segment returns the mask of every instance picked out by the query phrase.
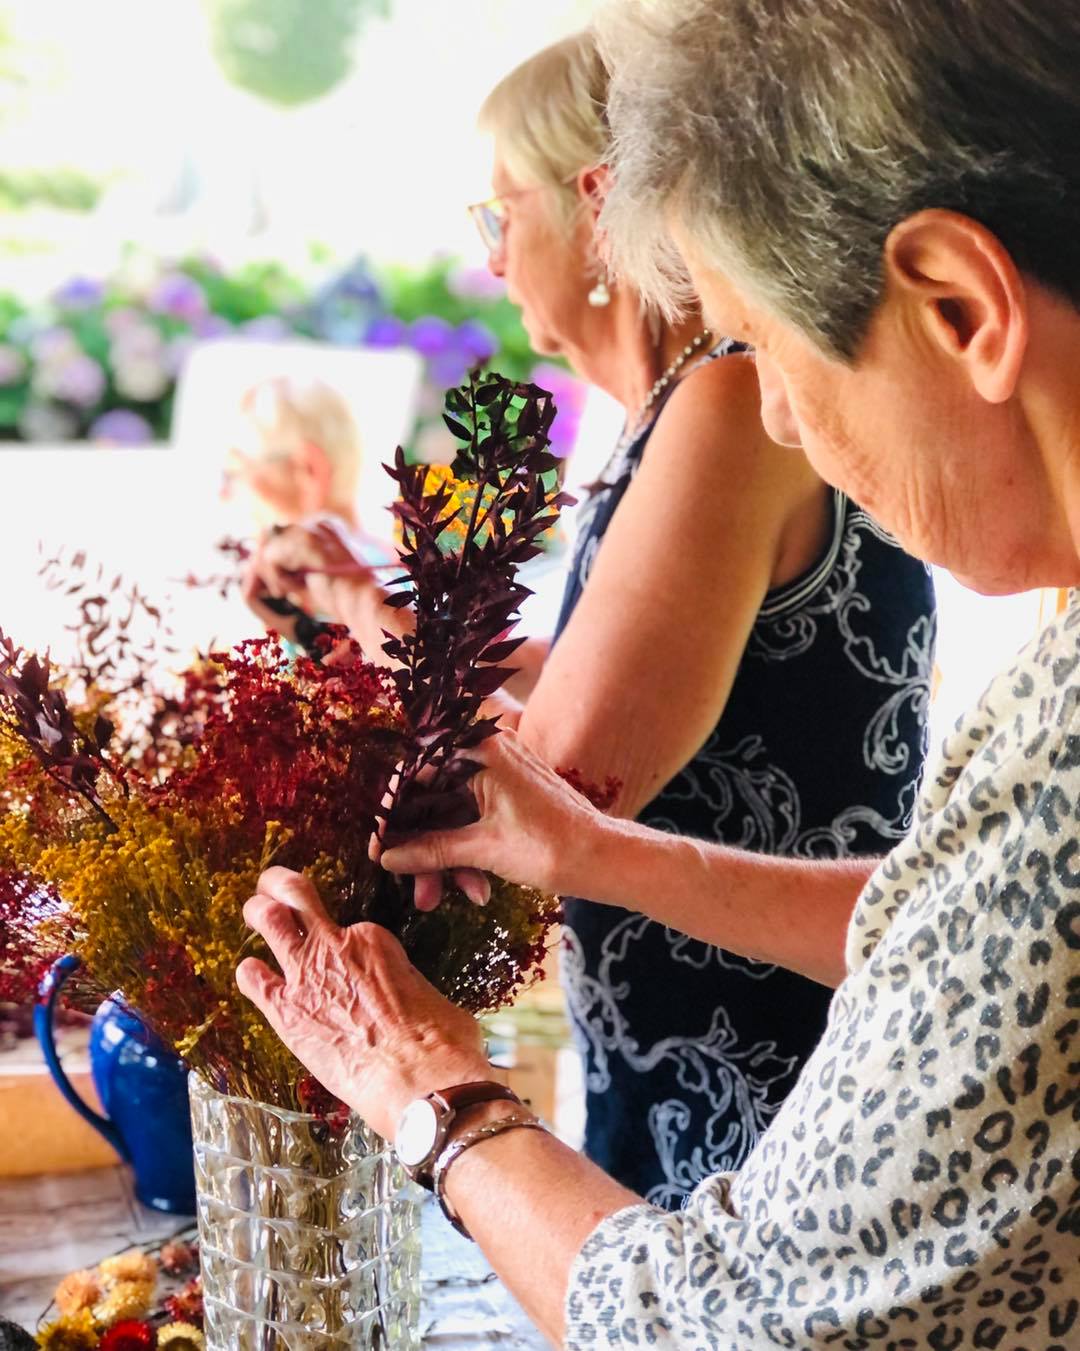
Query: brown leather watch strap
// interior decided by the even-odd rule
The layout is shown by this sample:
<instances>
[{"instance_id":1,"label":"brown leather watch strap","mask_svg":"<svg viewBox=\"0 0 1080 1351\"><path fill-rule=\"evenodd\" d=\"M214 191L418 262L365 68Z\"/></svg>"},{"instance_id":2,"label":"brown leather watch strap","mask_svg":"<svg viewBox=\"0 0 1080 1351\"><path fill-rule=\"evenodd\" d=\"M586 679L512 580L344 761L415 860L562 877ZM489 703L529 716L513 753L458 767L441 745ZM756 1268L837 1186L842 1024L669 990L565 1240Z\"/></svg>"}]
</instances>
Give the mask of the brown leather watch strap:
<instances>
[{"instance_id":1,"label":"brown leather watch strap","mask_svg":"<svg viewBox=\"0 0 1080 1351\"><path fill-rule=\"evenodd\" d=\"M505 1100L520 1104L520 1099L511 1089L495 1081L477 1081L453 1086L433 1092L427 1095L429 1099L437 1101L448 1111L455 1113L468 1107L492 1101Z\"/></svg>"}]
</instances>

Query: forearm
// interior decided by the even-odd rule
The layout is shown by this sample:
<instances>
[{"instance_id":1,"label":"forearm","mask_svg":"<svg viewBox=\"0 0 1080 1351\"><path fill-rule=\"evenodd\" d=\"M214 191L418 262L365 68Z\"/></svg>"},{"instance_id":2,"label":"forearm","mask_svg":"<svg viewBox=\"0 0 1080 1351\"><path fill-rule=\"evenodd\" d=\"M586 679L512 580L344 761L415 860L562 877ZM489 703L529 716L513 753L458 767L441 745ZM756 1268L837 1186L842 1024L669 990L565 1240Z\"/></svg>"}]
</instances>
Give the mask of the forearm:
<instances>
[{"instance_id":1,"label":"forearm","mask_svg":"<svg viewBox=\"0 0 1080 1351\"><path fill-rule=\"evenodd\" d=\"M564 1307L571 1266L590 1233L603 1218L642 1200L550 1134L533 1130L511 1130L466 1151L454 1164L447 1178L447 1195L499 1277L554 1348L563 1345ZM490 1116L503 1114L493 1108Z\"/></svg>"},{"instance_id":2,"label":"forearm","mask_svg":"<svg viewBox=\"0 0 1080 1351\"><path fill-rule=\"evenodd\" d=\"M879 860L801 860L757 854L656 831L628 822L594 817L582 848L567 853L559 891L638 911L681 932L748 958L783 966L833 988L845 977L844 950L848 925L856 900Z\"/></svg>"},{"instance_id":3,"label":"forearm","mask_svg":"<svg viewBox=\"0 0 1080 1351\"><path fill-rule=\"evenodd\" d=\"M515 700L523 704L531 695L538 682L542 670L551 648L551 640L547 638L529 638L516 651L508 664L517 668L514 675L509 678L504 687L505 691Z\"/></svg>"}]
</instances>

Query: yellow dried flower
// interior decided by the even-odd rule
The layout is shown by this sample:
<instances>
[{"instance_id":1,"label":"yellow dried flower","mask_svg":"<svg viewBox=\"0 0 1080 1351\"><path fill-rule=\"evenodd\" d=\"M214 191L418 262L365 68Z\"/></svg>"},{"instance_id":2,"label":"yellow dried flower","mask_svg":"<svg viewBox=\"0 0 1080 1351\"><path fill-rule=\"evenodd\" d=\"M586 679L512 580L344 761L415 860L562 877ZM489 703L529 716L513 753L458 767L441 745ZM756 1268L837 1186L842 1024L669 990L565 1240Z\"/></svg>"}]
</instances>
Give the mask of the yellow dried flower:
<instances>
[{"instance_id":1,"label":"yellow dried flower","mask_svg":"<svg viewBox=\"0 0 1080 1351\"><path fill-rule=\"evenodd\" d=\"M36 1340L43 1351L93 1351L98 1346L99 1338L93 1317L89 1310L83 1309L76 1313L62 1316L39 1331Z\"/></svg>"},{"instance_id":2,"label":"yellow dried flower","mask_svg":"<svg viewBox=\"0 0 1080 1351\"><path fill-rule=\"evenodd\" d=\"M109 1289L114 1283L132 1281L153 1283L157 1277L157 1263L154 1258L138 1249L133 1249L128 1252L105 1259L99 1265L97 1270L103 1284Z\"/></svg>"},{"instance_id":3,"label":"yellow dried flower","mask_svg":"<svg viewBox=\"0 0 1080 1351\"><path fill-rule=\"evenodd\" d=\"M160 1328L158 1332L157 1344L158 1348L170 1347L174 1351L202 1351L205 1345L203 1333L195 1325L184 1322L176 1322Z\"/></svg>"},{"instance_id":4,"label":"yellow dried flower","mask_svg":"<svg viewBox=\"0 0 1080 1351\"><path fill-rule=\"evenodd\" d=\"M73 1315L85 1309L90 1309L101 1298L102 1290L97 1273L90 1270L78 1270L70 1273L61 1280L54 1293L54 1300L61 1316Z\"/></svg>"},{"instance_id":5,"label":"yellow dried flower","mask_svg":"<svg viewBox=\"0 0 1080 1351\"><path fill-rule=\"evenodd\" d=\"M154 1285L152 1281L122 1280L109 1286L103 1299L94 1306L93 1315L98 1323L108 1326L114 1323L144 1317L149 1310L153 1301Z\"/></svg>"}]
</instances>

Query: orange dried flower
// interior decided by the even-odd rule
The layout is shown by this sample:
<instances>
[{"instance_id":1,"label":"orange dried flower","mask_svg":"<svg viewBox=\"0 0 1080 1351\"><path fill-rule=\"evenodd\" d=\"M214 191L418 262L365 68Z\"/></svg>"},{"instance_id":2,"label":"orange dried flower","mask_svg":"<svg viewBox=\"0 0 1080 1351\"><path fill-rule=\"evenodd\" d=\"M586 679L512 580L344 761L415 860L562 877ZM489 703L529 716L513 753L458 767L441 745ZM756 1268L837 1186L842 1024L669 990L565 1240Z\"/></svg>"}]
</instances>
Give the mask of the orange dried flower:
<instances>
[{"instance_id":1,"label":"orange dried flower","mask_svg":"<svg viewBox=\"0 0 1080 1351\"><path fill-rule=\"evenodd\" d=\"M74 1315L85 1309L91 1309L101 1297L102 1293L101 1283L96 1272L91 1270L78 1270L70 1273L61 1280L54 1293L54 1301L62 1316Z\"/></svg>"}]
</instances>

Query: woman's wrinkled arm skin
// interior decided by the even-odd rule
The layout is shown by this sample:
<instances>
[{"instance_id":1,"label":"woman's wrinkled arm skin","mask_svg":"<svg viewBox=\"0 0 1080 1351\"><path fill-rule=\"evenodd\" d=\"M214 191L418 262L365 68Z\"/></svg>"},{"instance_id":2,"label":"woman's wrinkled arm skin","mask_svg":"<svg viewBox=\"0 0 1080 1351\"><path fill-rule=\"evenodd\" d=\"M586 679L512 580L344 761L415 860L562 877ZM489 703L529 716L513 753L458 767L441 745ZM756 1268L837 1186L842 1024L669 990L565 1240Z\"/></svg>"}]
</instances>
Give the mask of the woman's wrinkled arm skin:
<instances>
[{"instance_id":1,"label":"woman's wrinkled arm skin","mask_svg":"<svg viewBox=\"0 0 1080 1351\"><path fill-rule=\"evenodd\" d=\"M438 994L410 964L400 944L386 929L366 923L339 929L326 915L314 886L300 875L273 867L260 876L257 893L245 906L245 918L267 941L281 974L259 959L247 958L236 972L239 989L259 1007L281 1039L330 1091L354 1108L380 1136L392 1138L402 1108L414 1098L459 1083L497 1077L485 1057L476 1021ZM590 1232L605 1217L641 1200L554 1138L536 1131L509 1131L466 1152L452 1167L447 1184L449 1198L503 1281L554 1346L562 1344L563 1310L571 1265ZM471 1108L471 1125L506 1112L509 1103Z\"/></svg>"}]
</instances>

